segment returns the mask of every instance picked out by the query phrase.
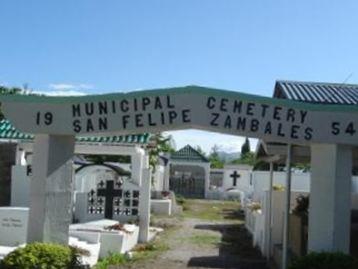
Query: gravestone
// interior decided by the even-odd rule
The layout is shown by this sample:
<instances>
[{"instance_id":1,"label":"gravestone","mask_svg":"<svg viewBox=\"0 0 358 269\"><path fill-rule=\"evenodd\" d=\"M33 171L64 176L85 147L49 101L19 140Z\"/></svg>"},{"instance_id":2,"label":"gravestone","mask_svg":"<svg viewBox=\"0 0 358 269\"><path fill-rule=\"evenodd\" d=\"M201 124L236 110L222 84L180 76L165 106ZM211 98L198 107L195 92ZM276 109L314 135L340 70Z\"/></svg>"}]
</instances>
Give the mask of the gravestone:
<instances>
[{"instance_id":1,"label":"gravestone","mask_svg":"<svg viewBox=\"0 0 358 269\"><path fill-rule=\"evenodd\" d=\"M29 210L28 208L20 207L0 207L0 245L5 246L14 247L26 243L27 233L28 220Z\"/></svg>"},{"instance_id":2,"label":"gravestone","mask_svg":"<svg viewBox=\"0 0 358 269\"><path fill-rule=\"evenodd\" d=\"M106 219L110 219L117 220L121 222L124 222L137 219L139 214L140 191L140 187L131 180L129 176L124 176L118 175L114 170L103 170L102 172L97 174L95 181L90 182L86 188L89 192L77 192L75 195L75 217L76 221L81 223L95 220Z\"/></svg>"}]
</instances>

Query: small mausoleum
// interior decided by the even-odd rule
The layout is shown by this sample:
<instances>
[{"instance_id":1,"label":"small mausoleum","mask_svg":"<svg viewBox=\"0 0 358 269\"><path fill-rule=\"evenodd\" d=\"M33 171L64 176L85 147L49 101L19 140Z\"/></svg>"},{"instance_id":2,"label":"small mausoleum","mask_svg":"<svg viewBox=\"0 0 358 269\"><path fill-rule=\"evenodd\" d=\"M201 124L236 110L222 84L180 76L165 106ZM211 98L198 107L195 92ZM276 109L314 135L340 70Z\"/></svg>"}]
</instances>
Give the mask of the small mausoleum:
<instances>
[{"instance_id":1,"label":"small mausoleum","mask_svg":"<svg viewBox=\"0 0 358 269\"><path fill-rule=\"evenodd\" d=\"M209 187L210 167L210 163L208 159L192 147L190 145L186 145L186 146L179 150L171 154L169 161L169 167L170 171L169 176L169 189L179 195L189 198L205 198Z\"/></svg>"}]
</instances>

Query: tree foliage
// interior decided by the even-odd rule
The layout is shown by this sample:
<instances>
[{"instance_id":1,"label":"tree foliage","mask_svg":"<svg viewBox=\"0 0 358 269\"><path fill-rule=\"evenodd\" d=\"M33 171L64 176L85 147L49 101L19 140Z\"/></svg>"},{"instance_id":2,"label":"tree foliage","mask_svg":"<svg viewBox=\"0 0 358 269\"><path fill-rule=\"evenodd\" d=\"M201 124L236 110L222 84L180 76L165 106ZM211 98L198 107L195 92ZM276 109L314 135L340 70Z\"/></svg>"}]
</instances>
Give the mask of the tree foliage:
<instances>
[{"instance_id":1,"label":"tree foliage","mask_svg":"<svg viewBox=\"0 0 358 269\"><path fill-rule=\"evenodd\" d=\"M22 94L24 93L24 90L20 88L16 87L10 87L1 86L0 84L0 95L11 94L9 95ZM1 109L1 102L0 104L0 120L4 119L4 116Z\"/></svg>"},{"instance_id":2,"label":"tree foliage","mask_svg":"<svg viewBox=\"0 0 358 269\"><path fill-rule=\"evenodd\" d=\"M155 172L157 164L158 164L160 154L165 153L171 153L175 152L173 139L172 136L165 136L161 133L157 133L152 136L150 140L149 153L149 160L150 168L151 166L153 172Z\"/></svg>"},{"instance_id":3,"label":"tree foliage","mask_svg":"<svg viewBox=\"0 0 358 269\"><path fill-rule=\"evenodd\" d=\"M219 146L215 145L212 148L208 158L211 164L211 168L223 168L224 166L224 161L220 158L219 151Z\"/></svg>"},{"instance_id":4,"label":"tree foliage","mask_svg":"<svg viewBox=\"0 0 358 269\"><path fill-rule=\"evenodd\" d=\"M241 149L241 154L242 156L245 155L250 152L250 143L248 138L246 137L245 141L242 146Z\"/></svg>"},{"instance_id":5,"label":"tree foliage","mask_svg":"<svg viewBox=\"0 0 358 269\"><path fill-rule=\"evenodd\" d=\"M198 153L205 157L207 157L206 154L200 146L196 146L195 149Z\"/></svg>"},{"instance_id":6,"label":"tree foliage","mask_svg":"<svg viewBox=\"0 0 358 269\"><path fill-rule=\"evenodd\" d=\"M255 166L256 162L255 153L253 152L247 152L247 153L243 155L242 154L240 158L232 161L232 164L245 164Z\"/></svg>"}]
</instances>

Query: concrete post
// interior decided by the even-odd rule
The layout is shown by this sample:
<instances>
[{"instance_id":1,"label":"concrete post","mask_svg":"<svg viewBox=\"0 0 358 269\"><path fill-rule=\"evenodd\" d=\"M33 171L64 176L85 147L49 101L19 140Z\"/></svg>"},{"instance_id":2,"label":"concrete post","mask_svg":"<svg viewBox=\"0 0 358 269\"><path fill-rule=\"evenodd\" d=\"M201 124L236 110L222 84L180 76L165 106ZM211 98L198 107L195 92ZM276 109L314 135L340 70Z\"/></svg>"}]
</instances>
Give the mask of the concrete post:
<instances>
[{"instance_id":1,"label":"concrete post","mask_svg":"<svg viewBox=\"0 0 358 269\"><path fill-rule=\"evenodd\" d=\"M36 135L34 143L33 174L30 189L30 207L28 229L27 239L28 243L37 241L42 242L52 242L64 244L68 245L68 229L72 219L72 214L71 210L72 206L72 159L74 150L75 136L43 135Z\"/></svg>"},{"instance_id":2,"label":"concrete post","mask_svg":"<svg viewBox=\"0 0 358 269\"><path fill-rule=\"evenodd\" d=\"M207 198L210 185L210 163L208 163L203 166L203 167L205 171L205 190L204 197Z\"/></svg>"},{"instance_id":3,"label":"concrete post","mask_svg":"<svg viewBox=\"0 0 358 269\"><path fill-rule=\"evenodd\" d=\"M352 155L352 150L350 146L346 146L333 144L313 144L311 147L311 189L309 215L308 248L309 251L340 251L345 253L349 253L350 239L350 221L351 199Z\"/></svg>"},{"instance_id":4,"label":"concrete post","mask_svg":"<svg viewBox=\"0 0 358 269\"><path fill-rule=\"evenodd\" d=\"M141 185L142 179L142 171L144 166L145 158L145 154L143 150L142 149L138 150L137 148L135 155L134 153L131 157L131 166L132 180L139 185Z\"/></svg>"},{"instance_id":5,"label":"concrete post","mask_svg":"<svg viewBox=\"0 0 358 269\"><path fill-rule=\"evenodd\" d=\"M290 210L291 192L291 169L292 149L292 145L288 143L287 147L286 168L286 176L285 197L285 205L283 229L283 239L282 260L282 269L286 269L288 265L288 261L289 241L289 228L290 230L289 223Z\"/></svg>"},{"instance_id":6,"label":"concrete post","mask_svg":"<svg viewBox=\"0 0 358 269\"><path fill-rule=\"evenodd\" d=\"M267 260L270 261L271 255L272 235L272 202L273 182L273 163L272 160L269 164L270 170L269 184L268 199L268 208L267 221L265 229L265 234L267 237L267 241L266 250Z\"/></svg>"},{"instance_id":7,"label":"concrete post","mask_svg":"<svg viewBox=\"0 0 358 269\"><path fill-rule=\"evenodd\" d=\"M169 185L170 169L170 164L166 164L168 165L164 167L163 182L163 190L165 191L169 191L170 189Z\"/></svg>"},{"instance_id":8,"label":"concrete post","mask_svg":"<svg viewBox=\"0 0 358 269\"><path fill-rule=\"evenodd\" d=\"M143 243L148 241L149 239L150 217L150 209L151 187L151 171L149 168L145 168L144 170L143 168L143 175L141 187L139 206L139 242Z\"/></svg>"}]
</instances>

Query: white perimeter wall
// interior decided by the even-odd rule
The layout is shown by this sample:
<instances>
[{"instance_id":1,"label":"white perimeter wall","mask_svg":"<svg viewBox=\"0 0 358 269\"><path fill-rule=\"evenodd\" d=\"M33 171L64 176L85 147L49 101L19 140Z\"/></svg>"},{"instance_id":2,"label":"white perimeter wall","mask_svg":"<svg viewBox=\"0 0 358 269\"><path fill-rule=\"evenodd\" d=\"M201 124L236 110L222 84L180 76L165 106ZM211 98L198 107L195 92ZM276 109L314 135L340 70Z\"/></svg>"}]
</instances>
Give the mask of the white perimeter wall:
<instances>
[{"instance_id":1,"label":"white perimeter wall","mask_svg":"<svg viewBox=\"0 0 358 269\"><path fill-rule=\"evenodd\" d=\"M253 187L253 200L258 201L262 201L264 191L269 189L269 179L270 173L267 171L253 171L252 177ZM309 192L310 188L310 173L292 173L292 181L291 190L298 192ZM274 172L274 177L273 184L279 184L285 186L286 184L286 172Z\"/></svg>"}]
</instances>

